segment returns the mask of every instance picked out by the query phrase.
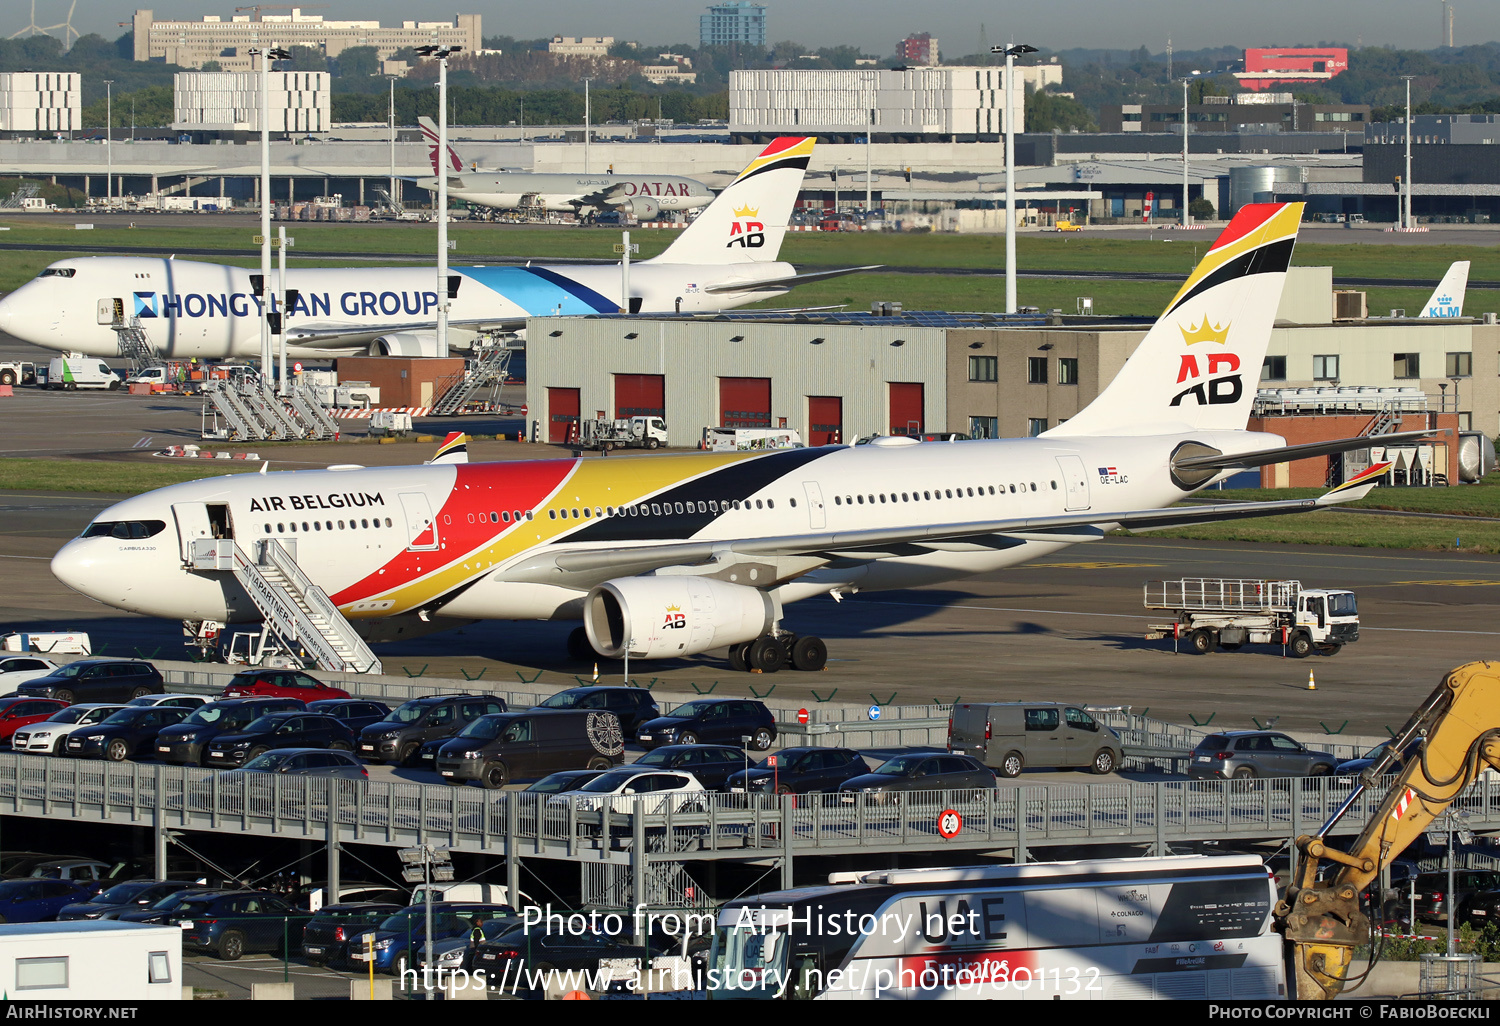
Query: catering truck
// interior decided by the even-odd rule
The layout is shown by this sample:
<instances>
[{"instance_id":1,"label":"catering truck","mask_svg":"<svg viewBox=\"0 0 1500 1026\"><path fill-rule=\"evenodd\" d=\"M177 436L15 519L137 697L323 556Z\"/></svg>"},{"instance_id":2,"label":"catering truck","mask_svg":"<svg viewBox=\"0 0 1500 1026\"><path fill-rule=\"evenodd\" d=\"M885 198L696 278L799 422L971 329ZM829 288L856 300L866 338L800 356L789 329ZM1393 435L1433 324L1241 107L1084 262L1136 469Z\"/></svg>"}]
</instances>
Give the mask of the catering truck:
<instances>
[{"instance_id":1,"label":"catering truck","mask_svg":"<svg viewBox=\"0 0 1500 1026\"><path fill-rule=\"evenodd\" d=\"M1316 650L1334 655L1345 644L1359 640L1359 623L1356 600L1352 591L1327 589L1304 589L1298 581L1202 578L1186 578L1145 582L1144 607L1173 614L1173 622L1148 624L1146 639L1186 639L1190 652L1207 655L1219 647L1232 652L1248 643L1282 645L1291 656L1301 659Z\"/></svg>"}]
</instances>

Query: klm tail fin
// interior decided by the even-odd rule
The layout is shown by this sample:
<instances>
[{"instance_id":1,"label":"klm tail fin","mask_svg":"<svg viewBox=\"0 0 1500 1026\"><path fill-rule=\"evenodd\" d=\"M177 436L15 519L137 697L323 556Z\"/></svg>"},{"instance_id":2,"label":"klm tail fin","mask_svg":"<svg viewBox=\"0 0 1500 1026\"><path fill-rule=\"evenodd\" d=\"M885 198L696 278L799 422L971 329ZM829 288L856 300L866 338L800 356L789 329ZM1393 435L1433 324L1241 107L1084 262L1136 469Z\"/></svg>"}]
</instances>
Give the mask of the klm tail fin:
<instances>
[{"instance_id":1,"label":"klm tail fin","mask_svg":"<svg viewBox=\"0 0 1500 1026\"><path fill-rule=\"evenodd\" d=\"M442 174L446 171L462 172L464 168L463 162L451 145L446 148L448 168L444 168L439 159L439 135L438 126L428 117L420 116L418 120L423 136L429 147L429 159L432 166L434 175Z\"/></svg>"},{"instance_id":2,"label":"klm tail fin","mask_svg":"<svg viewBox=\"0 0 1500 1026\"><path fill-rule=\"evenodd\" d=\"M1243 430L1247 424L1298 229L1303 203L1247 205L1237 213L1108 387L1078 415L1044 434L1056 437L1091 435L1138 435L1214 429Z\"/></svg>"},{"instance_id":3,"label":"klm tail fin","mask_svg":"<svg viewBox=\"0 0 1500 1026\"><path fill-rule=\"evenodd\" d=\"M1419 316L1423 318L1461 318L1470 266L1470 261L1455 261L1447 271L1434 292L1426 302Z\"/></svg>"},{"instance_id":4,"label":"klm tail fin","mask_svg":"<svg viewBox=\"0 0 1500 1026\"><path fill-rule=\"evenodd\" d=\"M427 461L428 464L445 464L468 463L467 444L469 439L467 435L461 432L450 432L431 460Z\"/></svg>"},{"instance_id":5,"label":"klm tail fin","mask_svg":"<svg viewBox=\"0 0 1500 1026\"><path fill-rule=\"evenodd\" d=\"M724 191L719 194L655 261L661 263L715 265L775 262L814 147L815 138L783 138L773 141Z\"/></svg>"}]
</instances>

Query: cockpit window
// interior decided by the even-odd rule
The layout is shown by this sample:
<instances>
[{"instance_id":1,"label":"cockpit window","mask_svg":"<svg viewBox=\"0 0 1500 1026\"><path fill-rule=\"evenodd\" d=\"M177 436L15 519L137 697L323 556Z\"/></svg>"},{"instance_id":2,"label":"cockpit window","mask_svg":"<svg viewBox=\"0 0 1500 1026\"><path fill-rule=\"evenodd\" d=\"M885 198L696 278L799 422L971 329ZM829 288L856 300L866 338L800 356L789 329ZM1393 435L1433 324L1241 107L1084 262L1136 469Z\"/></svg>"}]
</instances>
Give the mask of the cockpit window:
<instances>
[{"instance_id":1,"label":"cockpit window","mask_svg":"<svg viewBox=\"0 0 1500 1026\"><path fill-rule=\"evenodd\" d=\"M65 268L49 267L40 272L39 277L44 277L53 276L66 278L70 278L74 276L76 272L76 268Z\"/></svg>"},{"instance_id":2,"label":"cockpit window","mask_svg":"<svg viewBox=\"0 0 1500 1026\"><path fill-rule=\"evenodd\" d=\"M157 520L130 522L94 522L85 529L81 537L85 538L100 537L113 537L119 539L143 539L155 536L166 528L165 522Z\"/></svg>"}]
</instances>

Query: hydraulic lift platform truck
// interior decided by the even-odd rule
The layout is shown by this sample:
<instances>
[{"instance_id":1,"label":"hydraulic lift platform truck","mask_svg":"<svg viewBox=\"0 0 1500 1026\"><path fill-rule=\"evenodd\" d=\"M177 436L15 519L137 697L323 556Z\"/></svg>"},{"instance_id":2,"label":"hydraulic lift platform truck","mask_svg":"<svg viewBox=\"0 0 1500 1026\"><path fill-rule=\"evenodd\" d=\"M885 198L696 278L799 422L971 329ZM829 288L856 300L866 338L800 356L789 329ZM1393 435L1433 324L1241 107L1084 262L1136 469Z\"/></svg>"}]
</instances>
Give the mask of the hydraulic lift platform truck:
<instances>
[{"instance_id":1,"label":"hydraulic lift platform truck","mask_svg":"<svg viewBox=\"0 0 1500 1026\"><path fill-rule=\"evenodd\" d=\"M1359 623L1355 595L1348 590L1304 589L1298 581L1202 578L1186 578L1145 582L1144 603L1147 609L1174 613L1173 623L1148 625L1147 641L1169 637L1187 640L1190 652L1207 655L1219 647L1232 652L1248 643L1281 645L1287 654L1300 659L1317 650L1333 655L1345 644L1359 640Z\"/></svg>"}]
</instances>

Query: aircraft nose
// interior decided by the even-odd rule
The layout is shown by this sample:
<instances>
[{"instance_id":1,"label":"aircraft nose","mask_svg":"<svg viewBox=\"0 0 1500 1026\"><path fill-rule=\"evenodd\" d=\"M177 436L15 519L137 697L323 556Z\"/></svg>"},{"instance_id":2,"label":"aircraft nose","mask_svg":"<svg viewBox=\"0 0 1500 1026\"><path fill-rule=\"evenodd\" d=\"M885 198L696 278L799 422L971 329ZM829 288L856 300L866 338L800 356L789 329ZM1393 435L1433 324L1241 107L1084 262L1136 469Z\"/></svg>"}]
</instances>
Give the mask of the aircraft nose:
<instances>
[{"instance_id":1,"label":"aircraft nose","mask_svg":"<svg viewBox=\"0 0 1500 1026\"><path fill-rule=\"evenodd\" d=\"M97 546L90 545L86 539L74 539L63 546L53 558L50 565L52 574L67 587L86 596L94 597L103 578L107 576L107 569L98 557Z\"/></svg>"}]
</instances>

